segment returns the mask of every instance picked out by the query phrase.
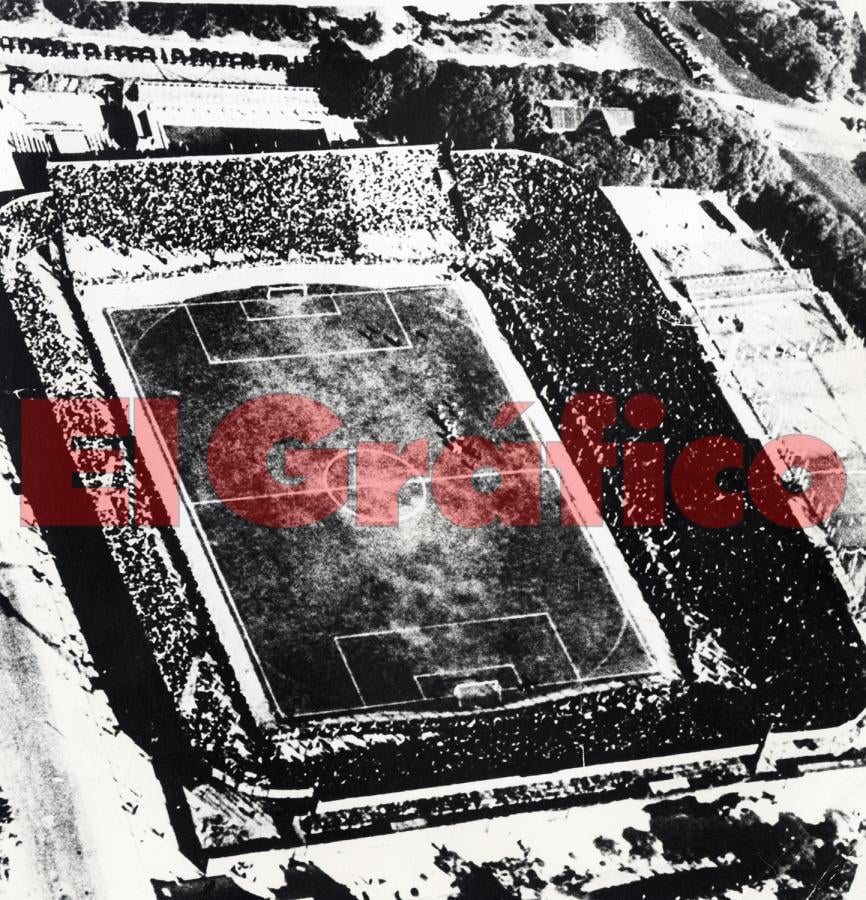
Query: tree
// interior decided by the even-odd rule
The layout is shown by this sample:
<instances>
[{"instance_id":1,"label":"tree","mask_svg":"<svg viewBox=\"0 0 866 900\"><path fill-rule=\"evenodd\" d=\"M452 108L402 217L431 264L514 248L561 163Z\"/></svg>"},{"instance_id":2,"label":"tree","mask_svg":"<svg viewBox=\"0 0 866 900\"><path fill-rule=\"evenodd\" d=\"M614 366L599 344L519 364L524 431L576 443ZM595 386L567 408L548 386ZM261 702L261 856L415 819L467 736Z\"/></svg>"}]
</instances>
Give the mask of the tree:
<instances>
[{"instance_id":1,"label":"tree","mask_svg":"<svg viewBox=\"0 0 866 900\"><path fill-rule=\"evenodd\" d=\"M605 41L618 38L624 33L624 26L620 20L588 10L580 5L571 6L569 15L577 39L583 43L596 46Z\"/></svg>"},{"instance_id":2,"label":"tree","mask_svg":"<svg viewBox=\"0 0 866 900\"><path fill-rule=\"evenodd\" d=\"M346 99L347 109L351 109L353 117L375 123L384 118L391 108L394 89L394 82L391 74L380 69L371 67L360 74L359 78L352 84L346 85Z\"/></svg>"},{"instance_id":3,"label":"tree","mask_svg":"<svg viewBox=\"0 0 866 900\"><path fill-rule=\"evenodd\" d=\"M377 68L391 77L392 98L388 114L382 125L391 135L402 135L409 133L420 108L426 103L425 95L437 76L438 64L413 47L409 46L396 49L377 61Z\"/></svg>"},{"instance_id":4,"label":"tree","mask_svg":"<svg viewBox=\"0 0 866 900\"><path fill-rule=\"evenodd\" d=\"M862 182L866 183L866 151L863 152L859 153L853 162L853 167L855 172Z\"/></svg>"},{"instance_id":5,"label":"tree","mask_svg":"<svg viewBox=\"0 0 866 900\"><path fill-rule=\"evenodd\" d=\"M37 0L0 0L0 20L4 21L19 20L27 18L33 15L36 10L37 4Z\"/></svg>"},{"instance_id":6,"label":"tree","mask_svg":"<svg viewBox=\"0 0 866 900\"><path fill-rule=\"evenodd\" d=\"M337 17L336 21L339 28L348 40L364 45L371 45L381 40L383 36L383 27L375 12L370 10L363 18L355 18Z\"/></svg>"},{"instance_id":7,"label":"tree","mask_svg":"<svg viewBox=\"0 0 866 900\"><path fill-rule=\"evenodd\" d=\"M378 60L378 66L393 76L395 99L404 100L426 90L433 82L436 76L438 68L437 63L429 59L419 50L411 46L406 46L394 50Z\"/></svg>"},{"instance_id":8,"label":"tree","mask_svg":"<svg viewBox=\"0 0 866 900\"><path fill-rule=\"evenodd\" d=\"M380 100L367 103L363 92L368 89L375 95L382 95L387 87L383 85L377 86L373 65L359 52L351 48L342 40L326 33L311 49L308 56L308 62L317 75L320 90L319 95L324 105L334 114L355 118L364 118L369 108L379 108Z\"/></svg>"},{"instance_id":9,"label":"tree","mask_svg":"<svg viewBox=\"0 0 866 900\"><path fill-rule=\"evenodd\" d=\"M736 202L745 197L756 197L766 185L781 177L783 169L778 153L755 132L733 116L701 97L677 92L652 96L637 106L635 117L636 125L634 140L643 153L653 173L653 180L666 187L685 187L708 191L723 191Z\"/></svg>"},{"instance_id":10,"label":"tree","mask_svg":"<svg viewBox=\"0 0 866 900\"><path fill-rule=\"evenodd\" d=\"M633 160L636 151L615 137L592 134L587 134L571 139L563 135L550 135L540 142L537 147L538 152L560 160L585 175L589 183L597 185L625 185L638 183L644 179L644 168Z\"/></svg>"},{"instance_id":11,"label":"tree","mask_svg":"<svg viewBox=\"0 0 866 900\"><path fill-rule=\"evenodd\" d=\"M780 180L765 187L756 198L743 204L739 211L752 227L764 229L779 246L793 265L810 268L817 285L833 295L855 329L862 335L866 334L866 235L850 217L840 214L822 198L812 194L796 182Z\"/></svg>"},{"instance_id":12,"label":"tree","mask_svg":"<svg viewBox=\"0 0 866 900\"><path fill-rule=\"evenodd\" d=\"M785 9L769 7L758 0L743 0L737 3L700 4L698 12L709 25L736 37L737 42L752 59L755 69L781 89L815 100L838 95L851 87L852 69L856 66L858 49L854 27L848 24L836 6L819 0L803 0Z\"/></svg>"},{"instance_id":13,"label":"tree","mask_svg":"<svg viewBox=\"0 0 866 900\"><path fill-rule=\"evenodd\" d=\"M146 34L156 34L167 35L172 34L180 28L185 14L185 7L174 4L148 3L133 3L129 5L128 20L131 26Z\"/></svg>"},{"instance_id":14,"label":"tree","mask_svg":"<svg viewBox=\"0 0 866 900\"><path fill-rule=\"evenodd\" d=\"M281 41L286 35L286 31L283 17L280 10L262 8L257 10L255 15L248 16L248 32L258 40Z\"/></svg>"},{"instance_id":15,"label":"tree","mask_svg":"<svg viewBox=\"0 0 866 900\"><path fill-rule=\"evenodd\" d=\"M417 110L409 132L411 139L421 141L438 141L446 134L450 135L459 147L484 147L510 145L514 138L514 124L509 86L506 82L496 83L486 71L465 67L452 61L440 64L436 78L427 95L428 106Z\"/></svg>"},{"instance_id":16,"label":"tree","mask_svg":"<svg viewBox=\"0 0 866 900\"><path fill-rule=\"evenodd\" d=\"M108 29L115 28L123 22L125 17L125 5L120 2L102 2L102 0L45 0L45 8L62 21L77 27L95 29Z\"/></svg>"},{"instance_id":17,"label":"tree","mask_svg":"<svg viewBox=\"0 0 866 900\"><path fill-rule=\"evenodd\" d=\"M851 25L855 46L855 62L852 73L852 77L855 84L860 90L866 90L866 29L859 14L855 13Z\"/></svg>"},{"instance_id":18,"label":"tree","mask_svg":"<svg viewBox=\"0 0 866 900\"><path fill-rule=\"evenodd\" d=\"M198 40L206 38L216 34L219 35L225 33L219 26L217 15L213 9L203 5L195 5L188 7L181 26L190 37Z\"/></svg>"}]
</instances>

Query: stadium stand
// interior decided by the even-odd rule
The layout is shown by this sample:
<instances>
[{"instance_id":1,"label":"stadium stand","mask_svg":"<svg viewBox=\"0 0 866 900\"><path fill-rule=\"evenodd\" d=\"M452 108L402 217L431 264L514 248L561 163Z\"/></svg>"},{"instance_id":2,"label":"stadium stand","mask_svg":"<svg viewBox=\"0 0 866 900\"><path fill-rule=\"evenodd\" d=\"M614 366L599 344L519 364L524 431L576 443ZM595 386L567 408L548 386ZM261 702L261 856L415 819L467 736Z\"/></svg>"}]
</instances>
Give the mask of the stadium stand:
<instances>
[{"instance_id":1,"label":"stadium stand","mask_svg":"<svg viewBox=\"0 0 866 900\"><path fill-rule=\"evenodd\" d=\"M98 276L105 281L145 278L215 266L310 261L371 262L395 258L452 263L483 287L505 335L555 422L560 419L565 400L576 391L601 388L623 399L644 389L665 397L669 409L662 434L674 449L703 434L742 435L692 337L668 323L675 316L605 199L559 162L523 153L489 151L452 154L456 190L446 191L434 148L68 165L53 168L52 189L70 265L81 250L105 252L111 263ZM687 677L682 683L616 682L579 695L558 695L497 709L449 714L393 712L287 723L274 737L285 783L318 782L321 797L335 797L509 773L547 770L576 765L584 748L595 762L756 738L768 719L790 726L841 721L862 708L863 650L828 568L802 536L783 535L754 520L743 531L708 535L682 522L660 534L622 527L616 516L610 524ZM166 682L176 698L184 694L193 656L201 661L189 725L196 748L237 772L262 766L247 738L236 685L213 651L212 630L190 587L165 569L155 537L108 530L107 537L149 633ZM47 385L70 391L67 372L91 373L90 358L60 326L33 273L33 260L16 251L5 263L9 291ZM698 707L719 711L711 722L695 714ZM619 487L613 482L611 509L620 507ZM780 684L790 701L778 707ZM78 269L77 284L91 277ZM466 234L462 248L453 235Z\"/></svg>"},{"instance_id":2,"label":"stadium stand","mask_svg":"<svg viewBox=\"0 0 866 900\"><path fill-rule=\"evenodd\" d=\"M160 160L58 167L53 170L52 191L64 223L67 254L73 259L78 249L109 251L106 271L98 270L102 279L158 276L222 264L264 264L290 261L373 262L422 258L425 262L447 262L455 253L450 209L433 177L431 149L403 148L394 150L345 153L294 153L243 157ZM80 282L94 277L80 270L75 273Z\"/></svg>"},{"instance_id":3,"label":"stadium stand","mask_svg":"<svg viewBox=\"0 0 866 900\"><path fill-rule=\"evenodd\" d=\"M261 751L249 737L249 714L227 662L215 663L212 656L221 654L200 596L176 568L157 528L104 527L105 539L147 633L159 670L179 710L196 660L194 689L195 703L185 708L184 724L193 747L208 761L243 778L254 762L261 762ZM58 284L37 248L44 247L57 224L44 197L18 199L4 207L0 216L3 226L3 263L0 273L3 288L11 303L27 346L49 397L103 397L100 379L74 323L63 310L65 303ZM74 434L90 432L92 411L66 406L56 412L59 426L69 441Z\"/></svg>"}]
</instances>

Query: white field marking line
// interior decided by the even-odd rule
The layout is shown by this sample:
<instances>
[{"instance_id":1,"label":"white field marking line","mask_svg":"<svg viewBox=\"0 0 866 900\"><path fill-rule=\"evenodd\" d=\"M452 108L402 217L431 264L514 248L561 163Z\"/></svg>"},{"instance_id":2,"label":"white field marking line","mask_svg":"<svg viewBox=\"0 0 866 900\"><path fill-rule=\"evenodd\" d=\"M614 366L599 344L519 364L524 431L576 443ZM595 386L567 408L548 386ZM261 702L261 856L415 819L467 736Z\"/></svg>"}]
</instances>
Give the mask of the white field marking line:
<instances>
[{"instance_id":1,"label":"white field marking line","mask_svg":"<svg viewBox=\"0 0 866 900\"><path fill-rule=\"evenodd\" d=\"M421 702L432 699L427 697L419 682L419 677L434 677L438 675L463 674L463 670L453 670L453 672L429 673L422 673L412 676L421 697L413 701L405 700L382 704L367 704L359 687L350 664L341 645L341 641L357 638L379 637L394 634L401 634L445 628L449 628L533 618L545 619L559 645L568 664L576 677L572 679L565 679L541 683L538 688L556 685L581 683L583 680L554 623L549 612L522 614L439 624L435 625L367 632L333 637L364 708L372 706L398 705ZM523 681L513 663L477 667L466 671L467 675L472 672L511 667L519 684L522 688ZM306 715L319 715L325 713L310 713Z\"/></svg>"},{"instance_id":2,"label":"white field marking line","mask_svg":"<svg viewBox=\"0 0 866 900\"><path fill-rule=\"evenodd\" d=\"M440 284L430 284L388 289L378 288L360 291L305 294L306 298L312 300L319 298L330 297L350 300L357 297L365 297L373 295L381 296L389 291L401 293L414 293L439 289L444 287ZM181 306L204 307L228 305L237 305L243 301L236 299L208 300L198 300L194 297L172 303L144 303L136 305L109 308L125 311L144 310L164 306ZM253 285L246 290L260 290L268 285ZM261 298L246 298L252 300Z\"/></svg>"},{"instance_id":3,"label":"white field marking line","mask_svg":"<svg viewBox=\"0 0 866 900\"><path fill-rule=\"evenodd\" d=\"M582 680L580 672L578 668L575 664L556 625L553 620L549 612L542 614L546 616L553 633L561 648L578 681Z\"/></svg>"},{"instance_id":4,"label":"white field marking line","mask_svg":"<svg viewBox=\"0 0 866 900\"><path fill-rule=\"evenodd\" d=\"M134 343L129 349L129 355L134 354L138 349L143 340L148 336L151 331L179 309L179 306L171 304L159 305L148 307L154 309L167 309L166 313L162 315L147 327L136 339ZM121 344L120 336L114 320L114 313L117 310L105 309L104 312L109 323L109 327L120 347ZM124 356L127 355L124 347Z\"/></svg>"},{"instance_id":5,"label":"white field marking line","mask_svg":"<svg viewBox=\"0 0 866 900\"><path fill-rule=\"evenodd\" d=\"M413 476L405 481L401 486L397 496L398 506L398 521L396 526L384 525L374 525L369 527L402 527L414 521L427 509L431 494L430 495L429 479L422 476ZM351 518L357 514L357 492L354 507L350 501L353 499L350 493L348 500L335 512L351 522ZM416 486L422 487L421 493L411 495L408 503L403 503L400 498L403 489ZM328 491L329 496L334 499L333 491Z\"/></svg>"},{"instance_id":6,"label":"white field marking line","mask_svg":"<svg viewBox=\"0 0 866 900\"><path fill-rule=\"evenodd\" d=\"M195 506L190 497L184 481L176 470L178 488L183 504L187 507L194 534L210 566L218 586L223 592L223 598L232 619L240 635L241 643L249 655L254 673L266 698L270 702L272 709L281 710L269 681L265 674L265 670L222 571L217 561L208 537L195 511ZM127 369L139 397L145 397L137 370L133 364L124 342L116 328L113 318L109 313L107 318ZM228 654L230 667L238 678L231 652L218 632L218 638ZM161 447L163 443L162 433L155 423L151 423ZM203 589L193 575L198 590ZM162 306L178 306L175 304L163 304ZM182 551L186 554L186 549L182 547ZM208 610L208 619L212 618Z\"/></svg>"},{"instance_id":7,"label":"white field marking line","mask_svg":"<svg viewBox=\"0 0 866 900\"><path fill-rule=\"evenodd\" d=\"M307 490L299 490L295 487L288 485L285 490L276 491L263 494L226 498L213 498L194 501L190 501L196 506L234 503L290 497L309 496L325 494L334 499L334 489L326 487ZM470 480L528 473L533 474L540 470L533 468L528 469L486 472L482 470L464 475L456 475L437 478L436 482ZM416 483L424 484L426 490L425 500L431 496L429 486L432 482L432 476L412 476L404 482L401 488ZM357 452L354 448L347 451L345 456L349 458ZM378 485L379 481L371 481L374 487ZM358 485L356 481L355 486L356 494ZM342 455L335 459L343 459ZM359 484L363 488L365 483ZM400 457L391 457L396 460Z\"/></svg>"},{"instance_id":8,"label":"white field marking line","mask_svg":"<svg viewBox=\"0 0 866 900\"><path fill-rule=\"evenodd\" d=\"M470 625L484 624L532 618L549 618L549 613L545 612L535 613L516 614L505 616L499 616L483 619L465 620L442 623L426 626L406 627L357 633L347 635L335 636L333 640L337 641L397 634L413 633L435 629L459 627Z\"/></svg>"},{"instance_id":9,"label":"white field marking line","mask_svg":"<svg viewBox=\"0 0 866 900\"><path fill-rule=\"evenodd\" d=\"M151 413L149 406L144 405L144 414L150 423L151 430L156 439L160 454L172 478L173 486L179 493L181 485L181 480L178 466L167 447L161 430ZM135 352L144 337L154 326L169 316L170 312L162 316L137 339L133 347L128 353L110 312L106 318L110 332L114 337L129 372L133 372L130 353ZM138 404L131 402L128 411L129 425L132 437L135 438L136 432L135 412ZM144 399L138 376L134 373L132 377L139 399ZM138 452L138 446L136 442L136 456ZM136 466L140 461L136 458L135 462ZM167 510L169 504L164 504Z\"/></svg>"},{"instance_id":10,"label":"white field marking line","mask_svg":"<svg viewBox=\"0 0 866 900\"><path fill-rule=\"evenodd\" d=\"M117 308L123 311L160 308L176 308L183 307L186 311L207 361L211 365L221 365L238 364L300 358L325 358L331 356L354 355L382 352L392 352L413 349L414 346L388 295L387 290L378 289L373 290L339 294L305 294L308 300L330 296L338 313L326 315L344 315L337 302L337 295L341 298L351 298L375 295L383 296L405 340L405 345L374 348L363 348L316 353L283 354L232 359L217 359L211 356L207 349L191 312L191 307L202 307L222 305L239 305L248 320L252 320L244 310L242 300L220 300L191 303L184 301L177 303L155 304L142 304L137 306ZM442 285L430 285L426 286L413 286L407 289L398 289L402 292L417 292L434 289ZM274 319L309 318L318 316L301 316L285 317L281 316ZM111 314L116 308L105 307L105 311Z\"/></svg>"},{"instance_id":11,"label":"white field marking line","mask_svg":"<svg viewBox=\"0 0 866 900\"><path fill-rule=\"evenodd\" d=\"M299 299L305 302L322 297L329 297L334 307L333 311L309 313L288 313L280 315L253 316L249 314L246 304L259 303L274 303L279 302L269 297L242 300L238 302L248 322L254 322L333 317L342 315L333 295L317 295L311 296L304 294L296 294L294 295L285 295L285 299Z\"/></svg>"},{"instance_id":12,"label":"white field marking line","mask_svg":"<svg viewBox=\"0 0 866 900\"><path fill-rule=\"evenodd\" d=\"M539 689L544 688L578 684L583 684L585 680L574 678L565 679L539 683L534 686ZM615 676L611 676L612 681Z\"/></svg>"},{"instance_id":13,"label":"white field marking line","mask_svg":"<svg viewBox=\"0 0 866 900\"><path fill-rule=\"evenodd\" d=\"M337 638L334 638L334 642L340 655L355 690L363 706L367 706L364 696L355 677L352 669L347 659L344 651Z\"/></svg>"},{"instance_id":14,"label":"white field marking line","mask_svg":"<svg viewBox=\"0 0 866 900\"><path fill-rule=\"evenodd\" d=\"M202 337L187 304L183 304L183 308L185 309L194 332L198 340L205 357L208 364L213 365L217 362L209 353L206 347Z\"/></svg>"},{"instance_id":15,"label":"white field marking line","mask_svg":"<svg viewBox=\"0 0 866 900\"><path fill-rule=\"evenodd\" d=\"M246 357L231 359L221 359L209 360L211 365L247 364L287 359L310 358L325 358L335 356L356 356L365 354L387 352L397 352L412 349L412 346L386 346L374 348L364 348L325 352L313 353L282 354L267 356Z\"/></svg>"},{"instance_id":16,"label":"white field marking line","mask_svg":"<svg viewBox=\"0 0 866 900\"><path fill-rule=\"evenodd\" d=\"M267 299L273 299L275 294L285 296L299 296L306 297L308 294L308 285L304 283L292 283L286 282L278 284L269 284L265 286Z\"/></svg>"},{"instance_id":17,"label":"white field marking line","mask_svg":"<svg viewBox=\"0 0 866 900\"><path fill-rule=\"evenodd\" d=\"M523 682L513 662L464 669L450 670L444 670L440 672L426 672L413 675L414 680L424 700L434 700L442 698L427 697L421 684L422 679L431 679L441 677L464 676L473 676L483 672L491 672L509 668L513 673L518 686L522 688ZM503 689L500 683L500 689L509 690L508 686Z\"/></svg>"},{"instance_id":18,"label":"white field marking line","mask_svg":"<svg viewBox=\"0 0 866 900\"><path fill-rule=\"evenodd\" d=\"M634 678L650 676L659 674L657 669L637 669L609 675L593 675L591 674L586 677L582 678L580 683L587 684L591 682L602 682L627 678Z\"/></svg>"},{"instance_id":19,"label":"white field marking line","mask_svg":"<svg viewBox=\"0 0 866 900\"><path fill-rule=\"evenodd\" d=\"M208 358L208 362L212 365L220 365L241 364L271 361L283 359L310 358L325 358L335 356L350 356L373 353L388 352L396 352L415 348L386 290L378 290L353 294L341 295L341 299L346 296L351 298L367 295L379 295L383 296L399 329L403 335L405 344L397 346L386 346L370 348L363 348L307 353L281 354L240 358L224 359ZM217 301L221 303L237 303L240 301ZM209 303L198 303L194 306L205 306ZM344 316L338 305L338 312ZM191 321L193 314L189 313ZM188 311L191 306L187 305Z\"/></svg>"},{"instance_id":20,"label":"white field marking line","mask_svg":"<svg viewBox=\"0 0 866 900\"><path fill-rule=\"evenodd\" d=\"M416 698L403 700L338 708L295 713L293 718L305 718L329 716L337 716L352 713L356 713L361 710L414 706L419 704L433 702L425 698ZM571 685L579 685L587 682L572 678L568 679L539 683L534 687L538 689L553 687L561 687ZM657 674L655 670L648 670L644 672L632 673L626 673L622 676L610 676L610 678L600 678L594 680L612 680L616 677L636 677L636 675L650 675Z\"/></svg>"},{"instance_id":21,"label":"white field marking line","mask_svg":"<svg viewBox=\"0 0 866 900\"><path fill-rule=\"evenodd\" d=\"M522 418L533 439L543 444L549 441L561 442L561 438L523 367L517 360L497 325L488 300L472 282L456 281L452 288L471 320L484 348L493 362L501 380L511 397L530 397L534 403L524 414ZM667 640L658 623L658 619L647 604L607 526L603 524L596 536L592 527L583 527L582 534L611 589L613 599L628 617L641 645L648 657L657 663L660 671L679 674L679 669L674 660ZM569 498L569 504L581 522L577 504L589 496L585 485L571 463L570 470L577 478L580 496L573 495L556 468L548 470L561 495ZM638 625L636 619L639 611L642 625ZM652 649L648 643L652 639Z\"/></svg>"},{"instance_id":22,"label":"white field marking line","mask_svg":"<svg viewBox=\"0 0 866 900\"><path fill-rule=\"evenodd\" d=\"M467 620L460 622L441 623L434 625L366 632L349 635L334 636L334 640L340 648L342 653L341 641L358 638L379 637L394 634L416 633L435 629L461 627L469 625L484 624L531 618L541 618L546 620L575 678L542 683L539 687L549 686L554 684L579 683L583 681L581 674L565 644L560 633L549 612L543 612L502 616L485 619ZM424 698L428 699L419 683L418 688ZM515 668L515 675L518 679L519 685L523 683ZM422 677L425 675L438 673L421 673ZM349 666L344 654L344 662ZM417 685L417 676L413 676ZM478 667L481 669L494 667ZM501 664L505 666L514 664Z\"/></svg>"},{"instance_id":23,"label":"white field marking line","mask_svg":"<svg viewBox=\"0 0 866 900\"><path fill-rule=\"evenodd\" d=\"M412 676L415 678L426 678L445 677L476 674L476 672L503 669L511 669L519 685L523 683L516 668L514 663L509 662L456 669L444 670L439 670L428 672L422 672Z\"/></svg>"},{"instance_id":24,"label":"white field marking line","mask_svg":"<svg viewBox=\"0 0 866 900\"><path fill-rule=\"evenodd\" d=\"M623 614L618 635L610 648L603 658L586 674L589 678L605 665L611 659L613 655L619 648L631 623L629 621L623 610Z\"/></svg>"},{"instance_id":25,"label":"white field marking line","mask_svg":"<svg viewBox=\"0 0 866 900\"><path fill-rule=\"evenodd\" d=\"M387 289L383 289L382 293L399 327L402 332L407 345L407 349L414 349L414 345L409 336L402 321L397 312L390 297Z\"/></svg>"},{"instance_id":26,"label":"white field marking line","mask_svg":"<svg viewBox=\"0 0 866 900\"><path fill-rule=\"evenodd\" d=\"M362 704L346 707L295 713L292 717L292 719L329 716L338 716L372 709L375 710L393 707L404 707L431 702L422 697L417 698L380 703L366 704Z\"/></svg>"}]
</instances>

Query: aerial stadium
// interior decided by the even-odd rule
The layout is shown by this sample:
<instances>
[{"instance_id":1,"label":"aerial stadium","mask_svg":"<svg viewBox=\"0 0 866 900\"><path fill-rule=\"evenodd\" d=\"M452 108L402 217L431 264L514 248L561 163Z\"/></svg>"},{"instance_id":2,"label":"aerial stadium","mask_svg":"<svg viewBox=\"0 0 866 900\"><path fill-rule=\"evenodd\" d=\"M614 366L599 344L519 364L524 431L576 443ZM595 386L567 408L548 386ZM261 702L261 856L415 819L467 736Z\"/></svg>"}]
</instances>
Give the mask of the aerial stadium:
<instances>
[{"instance_id":1,"label":"aerial stadium","mask_svg":"<svg viewBox=\"0 0 866 900\"><path fill-rule=\"evenodd\" d=\"M105 527L104 545L138 625L179 738L187 797L206 784L261 807L244 840L297 841L297 832L334 838L316 819L317 802L522 775L756 740L772 725L797 728L839 724L862 709L864 649L831 559L805 534L784 531L751 513L737 529L708 533L672 513L663 529L629 527L623 523L621 485L614 472L606 484L604 525L563 528L562 507L579 503L559 468L496 470L467 456L458 477L483 499L510 483L537 484L538 524L468 527L450 520L435 501L429 467L446 448L468 437L526 446L560 441L564 406L574 393L603 390L623 400L645 391L664 397L668 412L660 435L673 454L704 434L728 434L752 444L693 331L670 326L682 313L650 269L609 199L553 160L513 151L456 152L425 147L65 164L52 167L50 192L8 206L3 276L27 347L49 397L172 397L178 400L180 423L176 474L181 500L177 528ZM315 445L338 461L319 488L333 503L332 515L302 527L271 527L254 521L250 508L280 504L280 488L264 496L221 492L208 465L209 441L233 411L261 397L306 397L330 409L341 423ZM388 443L398 470L412 442L423 442L425 456L401 476L394 525L359 523L361 446ZM287 434L266 461L276 483L284 451L298 448ZM58 416L66 440L80 433L80 422ZM621 442L636 438L622 422L611 430Z\"/></svg>"}]
</instances>

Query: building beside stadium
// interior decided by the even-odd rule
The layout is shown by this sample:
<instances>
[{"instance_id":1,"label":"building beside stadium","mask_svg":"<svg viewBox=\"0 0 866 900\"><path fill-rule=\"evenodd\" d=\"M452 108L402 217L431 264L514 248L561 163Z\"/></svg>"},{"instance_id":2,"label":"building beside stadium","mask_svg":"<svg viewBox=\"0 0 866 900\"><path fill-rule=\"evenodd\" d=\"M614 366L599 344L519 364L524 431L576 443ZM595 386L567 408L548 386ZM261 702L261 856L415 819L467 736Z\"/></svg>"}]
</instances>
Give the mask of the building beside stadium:
<instances>
[{"instance_id":1,"label":"building beside stadium","mask_svg":"<svg viewBox=\"0 0 866 900\"><path fill-rule=\"evenodd\" d=\"M665 294L677 306L680 316L674 327L692 328L717 372L722 389L749 437L764 442L782 435L798 433L820 437L837 451L845 466L848 484L843 504L826 528L815 529L814 538L832 554L841 583L846 587L855 616L861 622L866 580L866 522L862 513L866 475L866 420L857 390L848 383L847 373L866 367L866 350L832 297L814 286L809 271L792 269L768 238L754 234L721 196L703 197L689 190L608 187L603 190Z\"/></svg>"}]
</instances>

